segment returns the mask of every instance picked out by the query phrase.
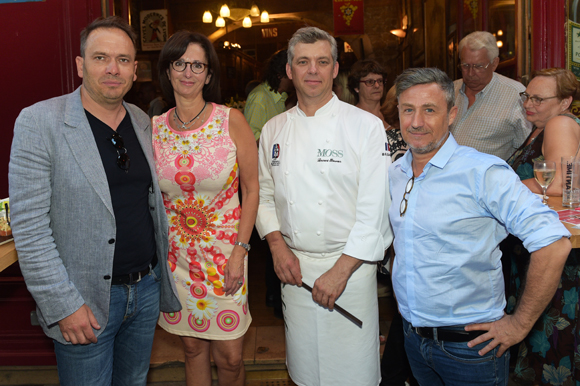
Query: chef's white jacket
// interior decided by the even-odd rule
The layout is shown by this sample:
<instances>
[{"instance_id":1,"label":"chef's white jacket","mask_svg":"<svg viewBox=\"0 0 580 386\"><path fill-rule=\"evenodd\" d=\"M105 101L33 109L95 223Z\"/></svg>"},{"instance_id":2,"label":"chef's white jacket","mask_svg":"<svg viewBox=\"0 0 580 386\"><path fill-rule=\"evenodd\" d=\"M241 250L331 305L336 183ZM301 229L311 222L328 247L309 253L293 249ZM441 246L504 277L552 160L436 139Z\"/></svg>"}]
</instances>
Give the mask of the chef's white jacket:
<instances>
[{"instance_id":1,"label":"chef's white jacket","mask_svg":"<svg viewBox=\"0 0 580 386\"><path fill-rule=\"evenodd\" d=\"M289 247L299 251L324 254L343 253L361 260L370 261L382 260L385 249L391 244L393 237L388 218L388 208L390 204L387 173L391 160L387 140L381 120L367 112L341 101L335 95L328 103L317 111L313 117L307 117L298 106L276 116L266 123L261 133L259 161L260 202L256 226L261 238L274 231L280 231Z\"/></svg>"}]
</instances>

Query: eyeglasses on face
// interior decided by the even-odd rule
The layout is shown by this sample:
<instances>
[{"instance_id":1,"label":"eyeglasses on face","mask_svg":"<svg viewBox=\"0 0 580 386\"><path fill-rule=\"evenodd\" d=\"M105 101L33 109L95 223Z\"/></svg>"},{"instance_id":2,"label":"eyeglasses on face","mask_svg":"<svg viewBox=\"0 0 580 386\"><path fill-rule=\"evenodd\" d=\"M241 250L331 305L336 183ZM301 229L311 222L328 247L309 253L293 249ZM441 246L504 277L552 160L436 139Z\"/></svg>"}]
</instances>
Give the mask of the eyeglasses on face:
<instances>
[{"instance_id":1,"label":"eyeglasses on face","mask_svg":"<svg viewBox=\"0 0 580 386\"><path fill-rule=\"evenodd\" d=\"M373 87L376 84L380 86L382 85L386 85L387 81L381 78L377 79L374 79L360 80L360 83L364 83L365 85L369 87Z\"/></svg>"},{"instance_id":2,"label":"eyeglasses on face","mask_svg":"<svg viewBox=\"0 0 580 386\"><path fill-rule=\"evenodd\" d=\"M189 64L192 72L196 74L200 74L203 73L208 66L208 65L209 64L196 61L194 62L187 62L180 60L176 60L178 61L171 62L171 65L174 70L178 72L182 72L186 70L188 64Z\"/></svg>"},{"instance_id":3,"label":"eyeglasses on face","mask_svg":"<svg viewBox=\"0 0 580 386\"><path fill-rule=\"evenodd\" d=\"M519 94L523 103L525 103L528 99L531 101L533 105L538 106L545 100L555 98L557 98L557 96L547 97L543 98L535 96L531 96L526 92L520 92Z\"/></svg>"},{"instance_id":4,"label":"eyeglasses on face","mask_svg":"<svg viewBox=\"0 0 580 386\"><path fill-rule=\"evenodd\" d=\"M126 172L128 172L130 165L130 159L124 146L124 142L121 136L116 132L115 132L109 140L112 143L116 150L118 155L117 160L117 166Z\"/></svg>"},{"instance_id":5,"label":"eyeglasses on face","mask_svg":"<svg viewBox=\"0 0 580 386\"><path fill-rule=\"evenodd\" d=\"M408 180L408 181L405 188L405 192L402 199L400 206L400 217L402 217L405 213L407 209L407 195L412 191L414 184L414 176Z\"/></svg>"},{"instance_id":6,"label":"eyeglasses on face","mask_svg":"<svg viewBox=\"0 0 580 386\"><path fill-rule=\"evenodd\" d=\"M467 72L471 69L470 68L474 70L476 72L482 72L486 70L492 62L490 62L486 65L480 64L472 64L462 63L458 65L458 68L462 71Z\"/></svg>"}]
</instances>

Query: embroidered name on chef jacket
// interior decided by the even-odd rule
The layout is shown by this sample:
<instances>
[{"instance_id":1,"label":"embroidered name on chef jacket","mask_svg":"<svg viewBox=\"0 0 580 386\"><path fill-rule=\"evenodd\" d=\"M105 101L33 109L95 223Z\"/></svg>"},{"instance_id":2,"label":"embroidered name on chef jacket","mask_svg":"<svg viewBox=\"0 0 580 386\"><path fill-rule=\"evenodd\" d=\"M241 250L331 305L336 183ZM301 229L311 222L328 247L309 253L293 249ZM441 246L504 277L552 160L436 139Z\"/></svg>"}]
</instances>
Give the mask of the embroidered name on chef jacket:
<instances>
[{"instance_id":1,"label":"embroidered name on chef jacket","mask_svg":"<svg viewBox=\"0 0 580 386\"><path fill-rule=\"evenodd\" d=\"M341 157L342 159L343 157L343 150L339 149L317 149L317 162L318 162L341 163L342 163Z\"/></svg>"},{"instance_id":2,"label":"embroidered name on chef jacket","mask_svg":"<svg viewBox=\"0 0 580 386\"><path fill-rule=\"evenodd\" d=\"M385 150L382 154L382 156L391 156L391 152L390 147L388 142L385 142Z\"/></svg>"},{"instance_id":3,"label":"embroidered name on chef jacket","mask_svg":"<svg viewBox=\"0 0 580 386\"><path fill-rule=\"evenodd\" d=\"M280 164L279 158L280 154L280 145L278 144L274 144L272 150L272 157L271 166L279 166Z\"/></svg>"}]
</instances>

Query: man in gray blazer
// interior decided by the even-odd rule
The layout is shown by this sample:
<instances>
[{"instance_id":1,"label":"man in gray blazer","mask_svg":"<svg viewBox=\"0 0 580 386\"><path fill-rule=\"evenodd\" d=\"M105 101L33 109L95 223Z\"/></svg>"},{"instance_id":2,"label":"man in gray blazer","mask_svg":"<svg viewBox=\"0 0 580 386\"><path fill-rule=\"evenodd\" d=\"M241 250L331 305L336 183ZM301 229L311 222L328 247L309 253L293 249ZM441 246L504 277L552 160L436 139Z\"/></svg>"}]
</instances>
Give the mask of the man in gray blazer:
<instances>
[{"instance_id":1,"label":"man in gray blazer","mask_svg":"<svg viewBox=\"0 0 580 386\"><path fill-rule=\"evenodd\" d=\"M82 86L70 94L40 102L23 110L16 121L9 170L10 193L13 231L21 269L29 291L35 299L40 323L46 334L54 340L61 385L145 385L156 323L160 311L173 312L180 308L168 263L167 219L155 172L149 118L135 106L122 101L136 77L136 37L130 26L117 16L96 20L81 32L81 56L76 58L78 75L83 79Z\"/></svg>"}]
</instances>

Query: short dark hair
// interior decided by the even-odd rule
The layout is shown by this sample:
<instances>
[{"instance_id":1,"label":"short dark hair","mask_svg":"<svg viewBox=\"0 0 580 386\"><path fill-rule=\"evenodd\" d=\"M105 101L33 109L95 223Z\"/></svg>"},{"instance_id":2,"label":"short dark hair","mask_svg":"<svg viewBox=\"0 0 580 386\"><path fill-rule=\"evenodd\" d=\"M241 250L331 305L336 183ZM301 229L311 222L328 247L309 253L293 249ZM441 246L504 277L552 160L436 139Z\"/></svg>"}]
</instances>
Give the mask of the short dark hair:
<instances>
[{"instance_id":1,"label":"short dark hair","mask_svg":"<svg viewBox=\"0 0 580 386\"><path fill-rule=\"evenodd\" d=\"M80 34L80 54L84 59L86 47L86 43L90 33L97 29L102 28L106 28L111 29L115 28L120 30L126 33L131 40L135 49L135 55L137 51L137 36L133 29L125 20L118 16L110 16L105 18L101 17L97 18L82 30Z\"/></svg>"},{"instance_id":2,"label":"short dark hair","mask_svg":"<svg viewBox=\"0 0 580 386\"><path fill-rule=\"evenodd\" d=\"M211 75L209 82L204 85L202 93L204 100L210 102L221 103L220 78L220 66L217 54L212 44L207 37L199 33L186 30L181 30L172 35L165 44L160 53L158 64L158 71L162 92L169 104L175 104L175 100L173 87L167 73L170 68L171 62L178 60L186 51L190 44L198 44L204 50L208 64L207 69L209 75Z\"/></svg>"},{"instance_id":3,"label":"short dark hair","mask_svg":"<svg viewBox=\"0 0 580 386\"><path fill-rule=\"evenodd\" d=\"M355 87L360 89L360 80L366 76L372 73L380 75L385 79L387 78L387 73L383 66L376 61L372 59L364 59L356 62L351 68L349 75L348 81L348 85L349 89L356 99L357 104L359 100L359 94L355 91ZM381 100L381 104L384 99L386 94L384 91Z\"/></svg>"},{"instance_id":4,"label":"short dark hair","mask_svg":"<svg viewBox=\"0 0 580 386\"><path fill-rule=\"evenodd\" d=\"M282 78L287 77L286 71L287 57L287 49L282 49L273 54L268 60L264 74L261 80L267 82L268 86L275 92L278 90Z\"/></svg>"}]
</instances>

